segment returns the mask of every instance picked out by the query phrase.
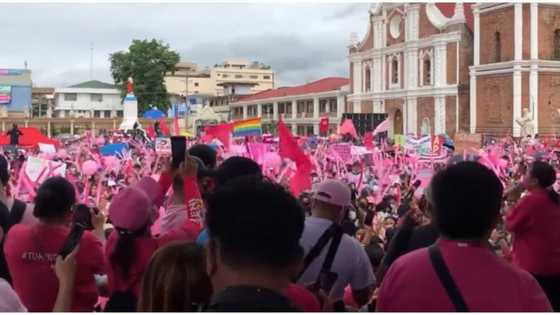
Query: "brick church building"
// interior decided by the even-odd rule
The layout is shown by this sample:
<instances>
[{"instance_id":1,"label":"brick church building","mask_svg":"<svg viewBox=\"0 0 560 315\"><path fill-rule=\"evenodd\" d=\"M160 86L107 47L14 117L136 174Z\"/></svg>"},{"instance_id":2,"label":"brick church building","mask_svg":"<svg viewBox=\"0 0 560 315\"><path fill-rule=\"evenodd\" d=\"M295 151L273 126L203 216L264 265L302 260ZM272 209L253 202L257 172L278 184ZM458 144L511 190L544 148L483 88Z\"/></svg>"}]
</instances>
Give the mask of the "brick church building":
<instances>
[{"instance_id":1,"label":"brick church building","mask_svg":"<svg viewBox=\"0 0 560 315\"><path fill-rule=\"evenodd\" d=\"M379 3L371 6L367 34L360 42L353 36L349 49L350 73L350 91L346 110L361 113L387 113L392 121L390 134L447 134L453 136L457 131L498 135L512 134L519 137L520 127L516 121L522 116L524 106L529 109L536 132L543 134L554 134L560 121L560 7L552 4L492 3L477 4L457 3Z\"/></svg>"}]
</instances>

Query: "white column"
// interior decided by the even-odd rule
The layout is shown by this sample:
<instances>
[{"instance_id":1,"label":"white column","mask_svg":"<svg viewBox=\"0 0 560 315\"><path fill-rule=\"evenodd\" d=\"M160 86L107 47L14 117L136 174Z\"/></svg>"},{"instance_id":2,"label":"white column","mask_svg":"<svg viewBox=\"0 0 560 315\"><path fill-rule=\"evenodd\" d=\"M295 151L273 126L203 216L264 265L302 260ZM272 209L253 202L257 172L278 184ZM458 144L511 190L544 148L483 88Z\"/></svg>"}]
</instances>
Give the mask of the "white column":
<instances>
[{"instance_id":1,"label":"white column","mask_svg":"<svg viewBox=\"0 0 560 315\"><path fill-rule=\"evenodd\" d=\"M339 120L342 116L345 110L345 96L341 94L337 96L337 119Z\"/></svg>"},{"instance_id":2,"label":"white column","mask_svg":"<svg viewBox=\"0 0 560 315\"><path fill-rule=\"evenodd\" d=\"M522 79L520 66L515 66L513 76L513 135L515 137L520 137L520 127L516 120L521 119L522 108L521 97Z\"/></svg>"},{"instance_id":3,"label":"white column","mask_svg":"<svg viewBox=\"0 0 560 315\"><path fill-rule=\"evenodd\" d=\"M313 131L314 135L319 135L319 124L317 123L313 123Z\"/></svg>"},{"instance_id":4,"label":"white column","mask_svg":"<svg viewBox=\"0 0 560 315\"><path fill-rule=\"evenodd\" d=\"M293 135L297 135L297 126L295 123L291 125L292 133Z\"/></svg>"},{"instance_id":5,"label":"white column","mask_svg":"<svg viewBox=\"0 0 560 315\"><path fill-rule=\"evenodd\" d=\"M279 119L278 106L278 102L273 102L273 119L274 121L278 121Z\"/></svg>"},{"instance_id":6,"label":"white column","mask_svg":"<svg viewBox=\"0 0 560 315\"><path fill-rule=\"evenodd\" d=\"M538 67L536 63L531 66L529 81L529 96L530 94L529 103L529 108L532 113L533 117L534 132L539 134L539 94L539 86Z\"/></svg>"},{"instance_id":7,"label":"white column","mask_svg":"<svg viewBox=\"0 0 560 315\"><path fill-rule=\"evenodd\" d=\"M292 114L290 118L292 119L296 119L297 115L297 104L296 100L292 100Z\"/></svg>"},{"instance_id":8,"label":"white column","mask_svg":"<svg viewBox=\"0 0 560 315\"><path fill-rule=\"evenodd\" d=\"M407 114L407 129L404 133L409 134L411 133L415 135L417 134L417 98L415 97L408 97L407 100L406 108Z\"/></svg>"},{"instance_id":9,"label":"white column","mask_svg":"<svg viewBox=\"0 0 560 315\"><path fill-rule=\"evenodd\" d=\"M514 3L514 19L515 17L514 26L514 60L522 60L523 26L523 14L522 10L523 6L523 3Z\"/></svg>"},{"instance_id":10,"label":"white column","mask_svg":"<svg viewBox=\"0 0 560 315\"><path fill-rule=\"evenodd\" d=\"M382 60L381 56L375 56L373 60L373 68L371 72L372 83L373 85L372 90L373 92L377 92L381 91L382 75L382 69L381 71L382 65Z\"/></svg>"},{"instance_id":11,"label":"white column","mask_svg":"<svg viewBox=\"0 0 560 315\"><path fill-rule=\"evenodd\" d=\"M313 99L313 118L315 119L319 119L319 99L320 98L316 97L314 98Z\"/></svg>"},{"instance_id":12,"label":"white column","mask_svg":"<svg viewBox=\"0 0 560 315\"><path fill-rule=\"evenodd\" d=\"M446 60L447 52L446 53L447 47L445 42L441 42L436 45L434 49L434 61L435 65L434 74L434 86L438 87L446 85L447 81L447 70L446 66L447 64Z\"/></svg>"},{"instance_id":13,"label":"white column","mask_svg":"<svg viewBox=\"0 0 560 315\"><path fill-rule=\"evenodd\" d=\"M257 117L262 117L262 108L263 104L257 104Z\"/></svg>"},{"instance_id":14,"label":"white column","mask_svg":"<svg viewBox=\"0 0 560 315\"><path fill-rule=\"evenodd\" d=\"M459 94L456 94L456 99L455 116L456 114L455 125L456 125L455 132L460 132L459 127L459 121L460 117L459 112Z\"/></svg>"},{"instance_id":15,"label":"white column","mask_svg":"<svg viewBox=\"0 0 560 315\"><path fill-rule=\"evenodd\" d=\"M363 90L362 89L362 77L361 75L363 70L362 63L361 61L357 62L353 62L353 88L354 94L361 94Z\"/></svg>"},{"instance_id":16,"label":"white column","mask_svg":"<svg viewBox=\"0 0 560 315\"><path fill-rule=\"evenodd\" d=\"M535 133L539 133L539 98L538 94L539 90L539 85L538 68L537 64L532 64L531 67L530 74L529 91L530 97L529 101L530 109L533 114L533 122ZM530 41L531 45L531 54L530 58L533 60L539 60L538 51L539 46L538 43L538 3L535 2L530 4L531 37Z\"/></svg>"},{"instance_id":17,"label":"white column","mask_svg":"<svg viewBox=\"0 0 560 315\"><path fill-rule=\"evenodd\" d=\"M446 114L445 97L443 96L436 96L434 102L434 114L435 118L434 123L434 134L437 135L444 133L446 133Z\"/></svg>"},{"instance_id":18,"label":"white column","mask_svg":"<svg viewBox=\"0 0 560 315\"><path fill-rule=\"evenodd\" d=\"M538 59L538 23L538 3L535 2L530 4L530 8L531 12L530 16L531 20L530 19L531 29L530 27L531 33L531 59Z\"/></svg>"},{"instance_id":19,"label":"white column","mask_svg":"<svg viewBox=\"0 0 560 315\"><path fill-rule=\"evenodd\" d=\"M476 75L474 71L470 71L470 81L469 88L470 96L469 94L470 104L470 133L475 133L476 131L477 124L476 117L476 108L477 104L476 99L476 86L477 84L476 79Z\"/></svg>"},{"instance_id":20,"label":"white column","mask_svg":"<svg viewBox=\"0 0 560 315\"><path fill-rule=\"evenodd\" d=\"M476 6L476 8L473 8L474 20L474 57L473 64L476 66L480 64L480 25L479 10ZM471 131L473 127L471 124ZM459 47L456 48L459 49Z\"/></svg>"},{"instance_id":21,"label":"white column","mask_svg":"<svg viewBox=\"0 0 560 315\"><path fill-rule=\"evenodd\" d=\"M387 63L387 59L386 55L382 55L381 58L381 79L380 81L381 87L380 91L385 91L387 87L386 84L386 79Z\"/></svg>"},{"instance_id":22,"label":"white column","mask_svg":"<svg viewBox=\"0 0 560 315\"><path fill-rule=\"evenodd\" d=\"M406 81L408 82L408 86L407 84L408 89L416 89L418 86L418 49L416 48L411 48L411 49L408 54L407 71L407 75Z\"/></svg>"},{"instance_id":23,"label":"white column","mask_svg":"<svg viewBox=\"0 0 560 315\"><path fill-rule=\"evenodd\" d=\"M247 119L247 105L243 105L243 119Z\"/></svg>"},{"instance_id":24,"label":"white column","mask_svg":"<svg viewBox=\"0 0 560 315\"><path fill-rule=\"evenodd\" d=\"M356 113L361 113L362 111L361 105L361 101L357 100L356 100L354 101L353 102L353 112Z\"/></svg>"},{"instance_id":25,"label":"white column","mask_svg":"<svg viewBox=\"0 0 560 315\"><path fill-rule=\"evenodd\" d=\"M373 113L382 113L381 108L381 101L379 100L373 100Z\"/></svg>"}]
</instances>

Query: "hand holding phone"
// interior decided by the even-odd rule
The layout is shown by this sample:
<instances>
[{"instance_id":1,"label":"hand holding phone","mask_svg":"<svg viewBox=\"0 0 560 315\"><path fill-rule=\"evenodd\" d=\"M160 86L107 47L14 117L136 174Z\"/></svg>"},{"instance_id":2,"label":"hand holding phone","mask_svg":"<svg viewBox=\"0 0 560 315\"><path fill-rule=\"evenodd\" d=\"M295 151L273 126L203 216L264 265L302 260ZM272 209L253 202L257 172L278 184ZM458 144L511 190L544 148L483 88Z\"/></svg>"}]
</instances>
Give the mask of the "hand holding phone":
<instances>
[{"instance_id":1,"label":"hand holding phone","mask_svg":"<svg viewBox=\"0 0 560 315\"><path fill-rule=\"evenodd\" d=\"M172 162L172 167L175 169L179 168L180 164L185 160L186 152L187 154L186 147L186 137L182 136L172 136L171 139Z\"/></svg>"},{"instance_id":2,"label":"hand holding phone","mask_svg":"<svg viewBox=\"0 0 560 315\"><path fill-rule=\"evenodd\" d=\"M60 256L64 259L77 247L85 230L83 227L77 224L74 224L70 232L70 233L65 241L63 246L59 253Z\"/></svg>"}]
</instances>

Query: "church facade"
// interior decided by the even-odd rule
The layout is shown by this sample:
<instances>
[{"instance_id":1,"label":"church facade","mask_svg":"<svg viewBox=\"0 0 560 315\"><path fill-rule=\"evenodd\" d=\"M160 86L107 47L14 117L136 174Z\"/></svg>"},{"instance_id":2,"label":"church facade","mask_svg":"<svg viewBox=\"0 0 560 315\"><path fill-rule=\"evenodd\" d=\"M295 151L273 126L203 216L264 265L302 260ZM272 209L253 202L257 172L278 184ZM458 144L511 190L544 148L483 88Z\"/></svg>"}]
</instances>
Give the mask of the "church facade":
<instances>
[{"instance_id":1,"label":"church facade","mask_svg":"<svg viewBox=\"0 0 560 315\"><path fill-rule=\"evenodd\" d=\"M348 111L367 113L387 113L392 120L391 134L453 134L457 132L479 133L500 136L506 135L521 136L528 124L530 130L541 135L554 135L560 133L560 5L551 3L492 3L462 4L441 3L409 4L374 4L368 13L370 18L367 34L363 40L353 39L349 48L351 90L348 100Z\"/></svg>"},{"instance_id":2,"label":"church facade","mask_svg":"<svg viewBox=\"0 0 560 315\"><path fill-rule=\"evenodd\" d=\"M469 4L435 3L393 3L391 4L375 4L370 8L368 29L364 40L358 41L354 35L349 48L350 76L350 94L347 100L347 110L359 113L387 113L392 122L389 134L446 134L453 135L457 132L468 132L470 116L469 70L473 57L472 12Z\"/></svg>"}]
</instances>

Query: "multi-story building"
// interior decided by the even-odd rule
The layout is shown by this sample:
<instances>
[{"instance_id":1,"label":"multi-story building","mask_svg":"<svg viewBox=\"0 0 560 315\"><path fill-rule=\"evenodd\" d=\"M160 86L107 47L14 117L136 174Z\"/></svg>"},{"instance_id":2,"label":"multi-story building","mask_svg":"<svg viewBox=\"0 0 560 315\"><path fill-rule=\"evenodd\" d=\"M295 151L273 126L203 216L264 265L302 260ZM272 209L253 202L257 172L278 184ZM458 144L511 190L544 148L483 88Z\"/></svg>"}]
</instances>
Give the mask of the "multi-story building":
<instances>
[{"instance_id":1,"label":"multi-story building","mask_svg":"<svg viewBox=\"0 0 560 315\"><path fill-rule=\"evenodd\" d=\"M216 92L218 96L229 94L236 94L236 92L227 93L227 92L223 85L229 83L234 83L243 84L247 87L247 92L237 93L238 94L246 94L255 93L275 88L275 84L277 77L275 73L269 66L256 62L250 63L244 60L227 60L220 65L216 65L210 70L211 74L211 78L216 82Z\"/></svg>"},{"instance_id":2,"label":"multi-story building","mask_svg":"<svg viewBox=\"0 0 560 315\"><path fill-rule=\"evenodd\" d=\"M32 87L32 108L31 117L36 118L48 117L48 118L52 117L53 112L54 108L54 93L55 89L48 87Z\"/></svg>"},{"instance_id":3,"label":"multi-story building","mask_svg":"<svg viewBox=\"0 0 560 315\"><path fill-rule=\"evenodd\" d=\"M539 134L557 134L560 129L560 7L557 3L482 3L473 5L474 21L474 58L470 74L470 132L500 135L521 136L521 126L518 122L526 108L533 122L534 131Z\"/></svg>"},{"instance_id":4,"label":"multi-story building","mask_svg":"<svg viewBox=\"0 0 560 315\"><path fill-rule=\"evenodd\" d=\"M281 117L292 130L294 134L303 135L319 134L319 123L321 117L328 115L329 119L331 132L335 130L340 122L345 109L345 98L349 91L348 87L349 79L337 77L330 77L299 86L277 88L246 96L240 96L236 102L229 104L231 119L238 120L261 117L263 126L263 132L273 132L275 124Z\"/></svg>"},{"instance_id":5,"label":"multi-story building","mask_svg":"<svg viewBox=\"0 0 560 315\"><path fill-rule=\"evenodd\" d=\"M11 117L20 118L29 117L32 103L32 88L31 71L26 69L0 69L0 117Z\"/></svg>"},{"instance_id":6,"label":"multi-story building","mask_svg":"<svg viewBox=\"0 0 560 315\"><path fill-rule=\"evenodd\" d=\"M123 113L123 108L122 104L121 91L111 84L94 80L85 82L65 88L55 88L55 99L54 116L61 118L69 117L72 118L107 118L122 117Z\"/></svg>"},{"instance_id":7,"label":"multi-story building","mask_svg":"<svg viewBox=\"0 0 560 315\"><path fill-rule=\"evenodd\" d=\"M350 74L350 94L348 98L349 110L358 113L388 113L391 121L390 134L453 134L458 131L469 130L469 67L472 62L472 16L469 4L431 3L384 3L373 5L369 12L369 24L365 38L359 43L354 35L349 50Z\"/></svg>"},{"instance_id":8,"label":"multi-story building","mask_svg":"<svg viewBox=\"0 0 560 315\"><path fill-rule=\"evenodd\" d=\"M207 97L237 94L241 95L255 93L274 88L277 78L275 72L270 67L257 62L250 63L242 60L229 60L220 65L216 64L213 68L200 69L198 65L190 62L181 62L176 65L176 71L173 73L168 73L165 78L165 82L168 93L172 95L182 97L184 100L185 95L189 95L189 103L193 103L196 98L196 103L205 105ZM226 90L232 84L245 86L239 91Z\"/></svg>"}]
</instances>

